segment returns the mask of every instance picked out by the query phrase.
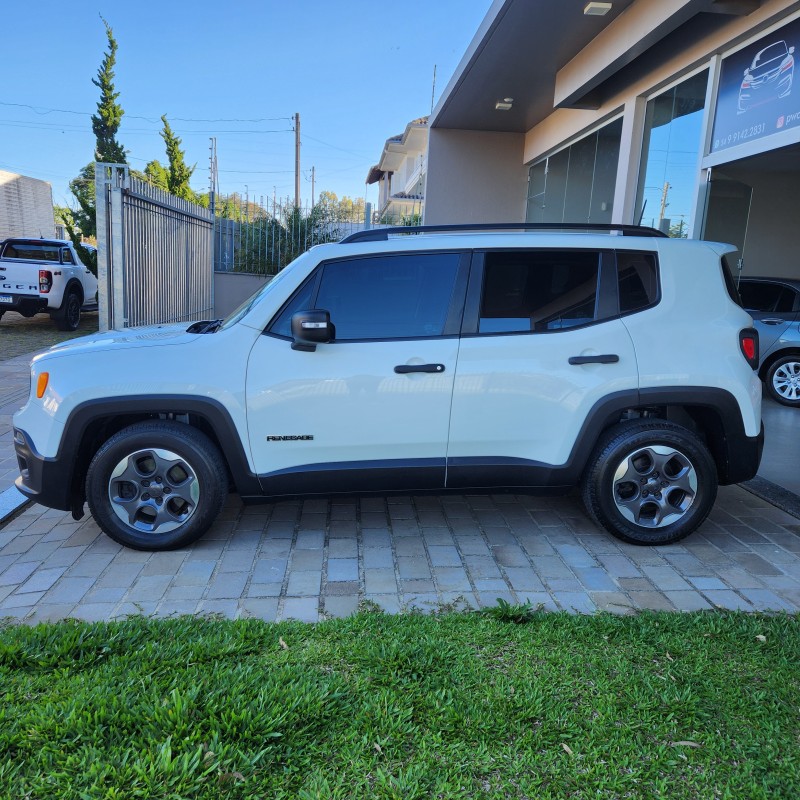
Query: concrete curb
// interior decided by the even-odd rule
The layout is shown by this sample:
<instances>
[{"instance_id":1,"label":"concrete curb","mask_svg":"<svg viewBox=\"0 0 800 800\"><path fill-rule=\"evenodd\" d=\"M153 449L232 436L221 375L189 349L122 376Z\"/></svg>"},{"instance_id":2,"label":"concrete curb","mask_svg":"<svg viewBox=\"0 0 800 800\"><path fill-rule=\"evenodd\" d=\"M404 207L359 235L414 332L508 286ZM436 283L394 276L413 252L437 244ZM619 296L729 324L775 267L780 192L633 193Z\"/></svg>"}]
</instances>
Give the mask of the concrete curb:
<instances>
[{"instance_id":1,"label":"concrete curb","mask_svg":"<svg viewBox=\"0 0 800 800\"><path fill-rule=\"evenodd\" d=\"M13 486L0 493L0 525L18 512L22 508L31 501L26 497Z\"/></svg>"},{"instance_id":2,"label":"concrete curb","mask_svg":"<svg viewBox=\"0 0 800 800\"><path fill-rule=\"evenodd\" d=\"M766 479L757 476L751 480L738 484L744 489L757 496L796 518L800 519L800 496Z\"/></svg>"}]
</instances>

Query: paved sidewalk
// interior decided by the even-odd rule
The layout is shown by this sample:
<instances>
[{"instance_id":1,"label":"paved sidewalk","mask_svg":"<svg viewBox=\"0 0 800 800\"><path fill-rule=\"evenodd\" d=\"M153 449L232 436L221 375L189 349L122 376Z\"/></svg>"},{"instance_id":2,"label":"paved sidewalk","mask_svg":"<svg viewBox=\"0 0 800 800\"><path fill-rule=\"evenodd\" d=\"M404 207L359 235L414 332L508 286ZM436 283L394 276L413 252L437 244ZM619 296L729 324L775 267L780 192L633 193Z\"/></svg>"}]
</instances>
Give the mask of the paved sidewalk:
<instances>
[{"instance_id":1,"label":"paved sidewalk","mask_svg":"<svg viewBox=\"0 0 800 800\"><path fill-rule=\"evenodd\" d=\"M740 487L723 487L711 516L699 531L680 544L654 548L628 546L595 527L585 515L577 493L560 499L505 495L301 501L246 507L233 495L212 530L195 546L176 552L148 554L122 548L103 534L89 515L77 523L68 514L32 504L0 526L0 616L30 622L72 618L104 620L140 613L161 616L200 613L309 621L352 613L364 599L391 610L494 605L498 598L583 613L599 609L628 614L638 609L696 609L800 610L800 520ZM28 390L28 356L0 362L0 496L16 475L9 416L23 402Z\"/></svg>"}]
</instances>

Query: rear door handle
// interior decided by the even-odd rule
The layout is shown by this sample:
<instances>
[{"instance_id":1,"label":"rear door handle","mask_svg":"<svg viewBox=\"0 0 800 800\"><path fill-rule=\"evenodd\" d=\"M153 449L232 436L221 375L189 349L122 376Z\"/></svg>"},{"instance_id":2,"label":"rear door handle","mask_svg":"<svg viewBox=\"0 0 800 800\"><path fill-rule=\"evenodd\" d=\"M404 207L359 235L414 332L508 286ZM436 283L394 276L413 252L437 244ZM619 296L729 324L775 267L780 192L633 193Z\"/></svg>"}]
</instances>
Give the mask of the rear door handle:
<instances>
[{"instance_id":1,"label":"rear door handle","mask_svg":"<svg viewBox=\"0 0 800 800\"><path fill-rule=\"evenodd\" d=\"M762 323L770 325L774 325L783 324L785 320L778 318L766 318L761 320Z\"/></svg>"},{"instance_id":2,"label":"rear door handle","mask_svg":"<svg viewBox=\"0 0 800 800\"><path fill-rule=\"evenodd\" d=\"M604 364L619 363L619 356L616 354L599 354L601 355L579 356L573 356L568 359L568 363L571 365L579 365L597 363Z\"/></svg>"},{"instance_id":3,"label":"rear door handle","mask_svg":"<svg viewBox=\"0 0 800 800\"><path fill-rule=\"evenodd\" d=\"M399 365L394 367L394 372L398 374L419 373L440 373L445 371L445 366L442 364L423 364L419 365Z\"/></svg>"}]
</instances>

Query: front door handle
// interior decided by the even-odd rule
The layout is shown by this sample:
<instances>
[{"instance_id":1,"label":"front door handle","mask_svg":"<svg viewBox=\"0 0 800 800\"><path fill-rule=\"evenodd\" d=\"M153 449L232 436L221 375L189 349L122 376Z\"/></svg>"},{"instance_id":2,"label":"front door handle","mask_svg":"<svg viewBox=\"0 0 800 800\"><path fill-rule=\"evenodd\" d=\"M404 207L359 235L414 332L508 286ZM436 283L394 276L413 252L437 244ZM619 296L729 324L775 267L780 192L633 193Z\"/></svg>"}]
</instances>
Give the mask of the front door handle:
<instances>
[{"instance_id":1,"label":"front door handle","mask_svg":"<svg viewBox=\"0 0 800 800\"><path fill-rule=\"evenodd\" d=\"M619 363L619 356L616 354L599 354L601 355L577 356L573 356L568 359L568 363L571 365L580 365L596 363L604 364Z\"/></svg>"},{"instance_id":2,"label":"front door handle","mask_svg":"<svg viewBox=\"0 0 800 800\"><path fill-rule=\"evenodd\" d=\"M444 372L445 368L444 364L423 364L419 365L399 365L394 367L394 372L398 374L419 373L439 373Z\"/></svg>"}]
</instances>

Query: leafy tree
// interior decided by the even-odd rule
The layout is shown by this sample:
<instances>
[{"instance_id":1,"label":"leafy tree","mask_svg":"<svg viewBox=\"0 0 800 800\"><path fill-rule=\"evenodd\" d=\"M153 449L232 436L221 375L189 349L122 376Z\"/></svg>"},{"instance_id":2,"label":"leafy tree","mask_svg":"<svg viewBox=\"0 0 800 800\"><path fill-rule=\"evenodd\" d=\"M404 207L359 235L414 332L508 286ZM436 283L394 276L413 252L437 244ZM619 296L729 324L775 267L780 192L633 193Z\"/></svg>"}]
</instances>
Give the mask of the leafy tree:
<instances>
[{"instance_id":1,"label":"leafy tree","mask_svg":"<svg viewBox=\"0 0 800 800\"><path fill-rule=\"evenodd\" d=\"M317 205L321 213L331 222L361 222L364 218L365 203L363 197L354 200L346 195L340 200L334 191L321 191Z\"/></svg>"},{"instance_id":2,"label":"leafy tree","mask_svg":"<svg viewBox=\"0 0 800 800\"><path fill-rule=\"evenodd\" d=\"M181 147L181 139L174 134L165 114L161 118L163 125L161 135L165 142L169 164L167 184L170 193L187 200L194 200L195 194L188 184L196 166L188 167L185 162L185 155Z\"/></svg>"},{"instance_id":3,"label":"leafy tree","mask_svg":"<svg viewBox=\"0 0 800 800\"><path fill-rule=\"evenodd\" d=\"M127 163L125 151L116 138L124 111L117 101L119 96L114 87L114 67L116 63L117 43L113 35L113 31L106 20L101 17L106 30L108 49L98 70L96 79L91 82L100 89L101 96L97 106L97 113L92 116L92 129L96 137L95 160L108 163ZM65 220L65 228L81 259L93 272L97 274L96 254L83 247L81 243L82 236L90 238L96 235L95 163L90 161L70 183L70 189L79 207L71 212L72 221Z\"/></svg>"},{"instance_id":4,"label":"leafy tree","mask_svg":"<svg viewBox=\"0 0 800 800\"><path fill-rule=\"evenodd\" d=\"M144 175L147 182L156 187L168 192L169 178L169 171L157 160L152 160L145 166Z\"/></svg>"},{"instance_id":5,"label":"leafy tree","mask_svg":"<svg viewBox=\"0 0 800 800\"><path fill-rule=\"evenodd\" d=\"M108 48L97 74L97 79L92 79L92 83L101 90L101 98L97 105L97 114L92 116L92 128L96 138L95 156L97 161L112 163L127 163L125 150L116 138L124 111L117 101L120 95L114 88L114 67L116 63L117 44L112 29L106 20L101 17L106 30Z\"/></svg>"}]
</instances>

